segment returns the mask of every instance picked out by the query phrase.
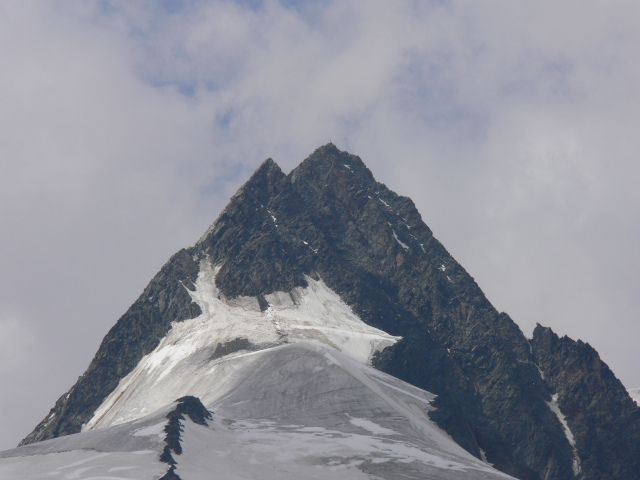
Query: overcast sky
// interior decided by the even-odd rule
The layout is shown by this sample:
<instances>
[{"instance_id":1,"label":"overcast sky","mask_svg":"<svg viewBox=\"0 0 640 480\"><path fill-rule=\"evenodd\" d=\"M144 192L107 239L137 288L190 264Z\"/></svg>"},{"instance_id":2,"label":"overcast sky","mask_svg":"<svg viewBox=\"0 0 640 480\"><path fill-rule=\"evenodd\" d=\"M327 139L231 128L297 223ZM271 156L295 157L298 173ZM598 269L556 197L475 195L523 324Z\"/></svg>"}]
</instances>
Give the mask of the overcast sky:
<instances>
[{"instance_id":1,"label":"overcast sky","mask_svg":"<svg viewBox=\"0 0 640 480\"><path fill-rule=\"evenodd\" d=\"M265 158L273 157L286 173L319 146L329 142L360 156L378 180L415 202L426 224L476 280L498 310L508 312L529 338L536 322L594 346L627 388L640 386L640 249L640 1L590 1L314 1L5 1L0 4L0 450L12 447L32 429L85 370L104 336L175 250L194 244L234 193Z\"/></svg>"}]
</instances>

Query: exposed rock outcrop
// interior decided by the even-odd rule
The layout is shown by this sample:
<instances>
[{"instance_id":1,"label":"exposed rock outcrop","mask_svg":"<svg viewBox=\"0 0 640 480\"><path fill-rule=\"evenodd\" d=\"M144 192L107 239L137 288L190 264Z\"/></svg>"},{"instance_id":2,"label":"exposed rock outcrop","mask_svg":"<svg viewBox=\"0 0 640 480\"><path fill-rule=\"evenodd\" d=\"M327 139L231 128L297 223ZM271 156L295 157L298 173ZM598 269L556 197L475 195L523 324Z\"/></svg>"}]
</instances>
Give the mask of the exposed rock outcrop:
<instances>
[{"instance_id":1,"label":"exposed rock outcrop","mask_svg":"<svg viewBox=\"0 0 640 480\"><path fill-rule=\"evenodd\" d=\"M565 336L561 338L550 329L537 325L531 343L535 357L552 392L557 395L557 403L575 440L575 446L579 457L581 473L584 479L602 480L625 479L633 480L640 479L640 409L630 397L622 384L589 344L573 340Z\"/></svg>"},{"instance_id":2,"label":"exposed rock outcrop","mask_svg":"<svg viewBox=\"0 0 640 480\"><path fill-rule=\"evenodd\" d=\"M173 455L182 455L181 435L183 428L182 421L184 421L186 414L194 423L208 427L207 421L213 418L211 414L196 396L186 396L178 399L176 407L167 416L168 422L164 429L166 445L160 458L163 463L170 464L166 474L159 480L182 480L175 472L177 463Z\"/></svg>"}]
</instances>

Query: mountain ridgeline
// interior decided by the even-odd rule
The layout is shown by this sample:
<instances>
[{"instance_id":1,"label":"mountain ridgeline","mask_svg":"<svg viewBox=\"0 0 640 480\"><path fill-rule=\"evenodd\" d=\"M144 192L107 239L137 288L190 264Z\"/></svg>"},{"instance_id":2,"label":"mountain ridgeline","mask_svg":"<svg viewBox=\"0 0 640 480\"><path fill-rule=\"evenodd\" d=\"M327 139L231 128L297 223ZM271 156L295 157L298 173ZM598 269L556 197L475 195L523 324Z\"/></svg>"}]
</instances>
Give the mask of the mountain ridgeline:
<instances>
[{"instance_id":1,"label":"mountain ridgeline","mask_svg":"<svg viewBox=\"0 0 640 480\"><path fill-rule=\"evenodd\" d=\"M174 255L107 335L87 370L22 444L27 444L77 432L142 357L152 351L171 328L171 324L196 317L201 313L187 290L193 290L203 259L219 267L214 283L225 298L255 296L263 312L270 307L266 295L307 286L309 278L323 280L365 323L402 339L374 355L372 363L376 368L437 395L430 417L468 452L516 478L531 480L554 479L640 479L640 410L590 345L558 337L548 328L538 327L529 341L507 314L496 311L470 275L451 256L425 224L412 201L379 184L360 159L329 144L318 149L286 176L272 159L267 159L240 189L197 244ZM247 342L237 341L237 348L247 348Z\"/></svg>"}]
</instances>

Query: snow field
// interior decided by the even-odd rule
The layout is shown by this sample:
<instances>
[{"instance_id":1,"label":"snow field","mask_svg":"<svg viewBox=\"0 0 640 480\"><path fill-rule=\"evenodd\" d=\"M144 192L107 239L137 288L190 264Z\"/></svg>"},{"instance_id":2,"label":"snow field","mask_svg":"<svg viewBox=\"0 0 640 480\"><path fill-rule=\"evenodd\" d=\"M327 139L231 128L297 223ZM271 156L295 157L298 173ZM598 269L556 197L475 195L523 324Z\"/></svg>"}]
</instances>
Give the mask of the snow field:
<instances>
[{"instance_id":1,"label":"snow field","mask_svg":"<svg viewBox=\"0 0 640 480\"><path fill-rule=\"evenodd\" d=\"M462 449L427 417L434 395L374 369L331 347L315 342L298 342L229 357L223 362L236 377L236 383L213 401L204 403L214 413L208 427L195 424L188 418L182 420L181 455L172 455L178 464L176 472L184 480L202 480L211 478L272 480L286 478L357 480L375 478L415 478L486 480L510 477L494 470ZM53 478L84 480L158 479L169 467L160 461L167 413L177 405L170 401L160 409L135 421L55 439L14 450L0 460L0 480ZM113 451L119 448L130 448L128 452ZM215 387L215 381L207 384L207 388ZM160 380L167 381L173 373Z\"/></svg>"},{"instance_id":2,"label":"snow field","mask_svg":"<svg viewBox=\"0 0 640 480\"><path fill-rule=\"evenodd\" d=\"M146 450L131 452L99 452L79 449L74 451L50 453L42 455L22 456L0 459L0 480L41 480L49 478L60 480L133 480L158 478L167 471L167 465L159 461L158 451Z\"/></svg>"}]
</instances>

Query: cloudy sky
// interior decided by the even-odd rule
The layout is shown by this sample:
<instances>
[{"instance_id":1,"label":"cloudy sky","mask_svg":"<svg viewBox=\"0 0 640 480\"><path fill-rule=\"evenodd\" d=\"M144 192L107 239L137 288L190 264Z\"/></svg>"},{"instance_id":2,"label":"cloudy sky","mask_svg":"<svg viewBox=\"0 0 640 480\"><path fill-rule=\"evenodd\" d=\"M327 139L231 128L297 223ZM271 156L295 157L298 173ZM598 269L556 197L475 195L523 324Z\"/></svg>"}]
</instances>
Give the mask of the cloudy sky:
<instances>
[{"instance_id":1,"label":"cloudy sky","mask_svg":"<svg viewBox=\"0 0 640 480\"><path fill-rule=\"evenodd\" d=\"M640 3L636 0L594 1L330 1L37 1L7 0L0 8L0 449L11 448L35 426L88 365L101 340L172 253L195 242L261 161L272 156L287 173L317 147L330 141L362 158L379 181L414 200L426 223L480 285L497 309L508 312L528 337L537 322L592 344L628 388L640 386L640 249L640 133Z\"/></svg>"}]
</instances>

